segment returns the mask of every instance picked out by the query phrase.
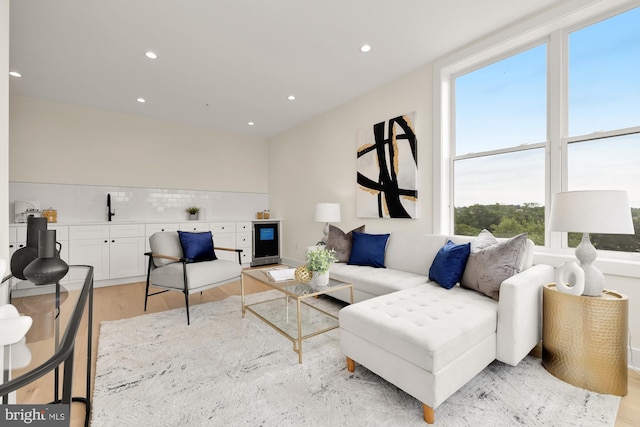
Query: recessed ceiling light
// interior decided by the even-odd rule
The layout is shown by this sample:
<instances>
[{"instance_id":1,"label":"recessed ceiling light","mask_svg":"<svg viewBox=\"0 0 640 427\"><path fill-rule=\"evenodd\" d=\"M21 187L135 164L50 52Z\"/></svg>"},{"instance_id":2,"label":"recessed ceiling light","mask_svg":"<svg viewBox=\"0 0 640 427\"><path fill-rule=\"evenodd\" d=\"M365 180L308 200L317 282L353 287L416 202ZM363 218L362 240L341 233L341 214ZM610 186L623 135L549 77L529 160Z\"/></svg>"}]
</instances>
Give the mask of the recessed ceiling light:
<instances>
[{"instance_id":1,"label":"recessed ceiling light","mask_svg":"<svg viewBox=\"0 0 640 427\"><path fill-rule=\"evenodd\" d=\"M137 101L140 103L145 103L146 101L145 99L140 97L141 98L137 98Z\"/></svg>"},{"instance_id":2,"label":"recessed ceiling light","mask_svg":"<svg viewBox=\"0 0 640 427\"><path fill-rule=\"evenodd\" d=\"M366 44L365 44L361 46L360 50L364 53L370 52L372 48L370 45Z\"/></svg>"},{"instance_id":3,"label":"recessed ceiling light","mask_svg":"<svg viewBox=\"0 0 640 427\"><path fill-rule=\"evenodd\" d=\"M249 121L247 124L250 126L254 126L256 124L252 121Z\"/></svg>"},{"instance_id":4,"label":"recessed ceiling light","mask_svg":"<svg viewBox=\"0 0 640 427\"><path fill-rule=\"evenodd\" d=\"M157 54L151 51L148 51L144 53L147 58L153 59L157 59Z\"/></svg>"},{"instance_id":5,"label":"recessed ceiling light","mask_svg":"<svg viewBox=\"0 0 640 427\"><path fill-rule=\"evenodd\" d=\"M289 95L287 99L291 101L295 100L297 98L293 95Z\"/></svg>"},{"instance_id":6,"label":"recessed ceiling light","mask_svg":"<svg viewBox=\"0 0 640 427\"><path fill-rule=\"evenodd\" d=\"M22 75L18 72L14 71L10 71L9 74L10 76L17 77L22 77Z\"/></svg>"}]
</instances>

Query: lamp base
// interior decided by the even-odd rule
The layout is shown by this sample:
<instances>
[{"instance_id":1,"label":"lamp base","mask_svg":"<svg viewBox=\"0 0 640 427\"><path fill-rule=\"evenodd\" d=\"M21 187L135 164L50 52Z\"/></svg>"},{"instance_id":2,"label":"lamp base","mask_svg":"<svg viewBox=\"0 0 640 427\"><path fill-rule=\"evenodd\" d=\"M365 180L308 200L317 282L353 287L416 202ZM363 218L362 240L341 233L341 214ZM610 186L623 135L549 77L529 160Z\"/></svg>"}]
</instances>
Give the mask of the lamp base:
<instances>
[{"instance_id":1,"label":"lamp base","mask_svg":"<svg viewBox=\"0 0 640 427\"><path fill-rule=\"evenodd\" d=\"M584 233L580 244L576 249L575 254L580 266L584 272L584 290L582 295L587 296L600 296L603 291L605 280L604 275L594 266L591 264L597 259L597 253L596 248L590 243L589 233Z\"/></svg>"},{"instance_id":2,"label":"lamp base","mask_svg":"<svg viewBox=\"0 0 640 427\"><path fill-rule=\"evenodd\" d=\"M325 226L323 229L323 236L321 240L322 244L326 244L328 240L329 228L329 222L326 222Z\"/></svg>"}]
</instances>

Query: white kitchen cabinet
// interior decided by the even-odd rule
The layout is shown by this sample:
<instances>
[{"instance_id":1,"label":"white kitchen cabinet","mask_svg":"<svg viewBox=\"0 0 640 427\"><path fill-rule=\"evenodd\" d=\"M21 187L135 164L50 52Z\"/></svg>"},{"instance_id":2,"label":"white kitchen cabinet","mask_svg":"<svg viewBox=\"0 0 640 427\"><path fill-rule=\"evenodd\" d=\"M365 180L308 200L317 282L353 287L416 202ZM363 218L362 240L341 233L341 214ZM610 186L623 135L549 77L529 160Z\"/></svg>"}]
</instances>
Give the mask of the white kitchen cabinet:
<instances>
[{"instance_id":1,"label":"white kitchen cabinet","mask_svg":"<svg viewBox=\"0 0 640 427\"><path fill-rule=\"evenodd\" d=\"M9 227L9 260L7 260L7 274L9 271L9 261L13 255L14 252L20 248L18 245L17 234L17 229L14 227ZM23 247L25 243L23 241L22 246Z\"/></svg>"},{"instance_id":2,"label":"white kitchen cabinet","mask_svg":"<svg viewBox=\"0 0 640 427\"><path fill-rule=\"evenodd\" d=\"M236 222L236 232L240 233L244 232L248 232L250 233L253 231L252 226L252 222L250 221L246 221L244 222Z\"/></svg>"},{"instance_id":3,"label":"white kitchen cabinet","mask_svg":"<svg viewBox=\"0 0 640 427\"><path fill-rule=\"evenodd\" d=\"M117 224L109 226L109 236L111 239L123 237L144 237L146 230L145 224L133 223L135 224Z\"/></svg>"},{"instance_id":4,"label":"white kitchen cabinet","mask_svg":"<svg viewBox=\"0 0 640 427\"><path fill-rule=\"evenodd\" d=\"M253 256L252 252L253 238L252 240L253 227L251 221L247 221L243 222L236 222L237 242L237 248L243 249L242 256L242 264L250 264Z\"/></svg>"},{"instance_id":5,"label":"white kitchen cabinet","mask_svg":"<svg viewBox=\"0 0 640 427\"><path fill-rule=\"evenodd\" d=\"M102 280L109 279L109 226L105 225L80 225L78 226L69 226L69 264L74 265L90 265L94 267L94 280ZM81 277L72 277L72 279L81 279Z\"/></svg>"},{"instance_id":6,"label":"white kitchen cabinet","mask_svg":"<svg viewBox=\"0 0 640 427\"><path fill-rule=\"evenodd\" d=\"M144 257L145 245L145 224L118 224L113 225L69 226L69 258L71 264L90 265L94 266L94 280L104 280L145 275L145 261Z\"/></svg>"},{"instance_id":7,"label":"white kitchen cabinet","mask_svg":"<svg viewBox=\"0 0 640 427\"><path fill-rule=\"evenodd\" d=\"M142 235L138 237L122 237L111 239L109 243L109 278L114 279L139 276L146 274L145 267L146 266L144 253L145 249L145 239Z\"/></svg>"},{"instance_id":8,"label":"white kitchen cabinet","mask_svg":"<svg viewBox=\"0 0 640 427\"><path fill-rule=\"evenodd\" d=\"M159 224L145 224L145 233L146 237L150 237L152 235L157 232L172 231L178 231L180 224L178 223L161 223L163 224L157 223Z\"/></svg>"},{"instance_id":9,"label":"white kitchen cabinet","mask_svg":"<svg viewBox=\"0 0 640 427\"><path fill-rule=\"evenodd\" d=\"M211 232L212 232L214 245L216 247L220 247L234 249L236 248L235 227L235 223L231 222L217 222L208 224ZM238 258L236 252L217 250L216 253L217 258L230 261L237 262Z\"/></svg>"},{"instance_id":10,"label":"white kitchen cabinet","mask_svg":"<svg viewBox=\"0 0 640 427\"><path fill-rule=\"evenodd\" d=\"M109 279L140 276L145 274L145 235L146 229L144 224L118 224L109 226Z\"/></svg>"},{"instance_id":11,"label":"white kitchen cabinet","mask_svg":"<svg viewBox=\"0 0 640 427\"><path fill-rule=\"evenodd\" d=\"M235 233L236 231L235 225L237 225L233 222L217 222L213 223L210 223L209 226L213 234L228 233Z\"/></svg>"},{"instance_id":12,"label":"white kitchen cabinet","mask_svg":"<svg viewBox=\"0 0 640 427\"><path fill-rule=\"evenodd\" d=\"M196 222L192 223L181 223L179 227L180 232L181 231L192 232L203 232L210 231L210 227L208 223L199 223Z\"/></svg>"},{"instance_id":13,"label":"white kitchen cabinet","mask_svg":"<svg viewBox=\"0 0 640 427\"><path fill-rule=\"evenodd\" d=\"M109 225L76 225L74 226L69 226L69 239L73 241L73 240L96 239L109 239Z\"/></svg>"},{"instance_id":14,"label":"white kitchen cabinet","mask_svg":"<svg viewBox=\"0 0 640 427\"><path fill-rule=\"evenodd\" d=\"M108 236L101 238L71 239L69 242L69 260L71 265L90 265L94 267L94 280L104 280L109 279L109 243ZM72 279L80 279L83 277L72 277ZM71 229L75 228L72 225ZM108 226L107 231L108 234Z\"/></svg>"}]
</instances>

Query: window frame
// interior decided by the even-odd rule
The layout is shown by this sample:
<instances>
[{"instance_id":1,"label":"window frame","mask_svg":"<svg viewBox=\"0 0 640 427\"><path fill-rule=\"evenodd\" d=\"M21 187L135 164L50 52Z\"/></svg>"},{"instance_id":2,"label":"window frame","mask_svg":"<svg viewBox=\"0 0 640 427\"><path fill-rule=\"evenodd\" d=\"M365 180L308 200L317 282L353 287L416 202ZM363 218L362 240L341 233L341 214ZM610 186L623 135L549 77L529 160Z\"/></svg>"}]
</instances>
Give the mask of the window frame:
<instances>
[{"instance_id":1,"label":"window frame","mask_svg":"<svg viewBox=\"0 0 640 427\"><path fill-rule=\"evenodd\" d=\"M454 203L454 160L545 147L545 223L547 225L552 194L568 189L567 150L570 143L640 132L640 126L586 135L568 136L568 41L570 33L616 15L640 6L640 0L605 0L582 8L576 6L577 2L560 5L443 58L434 64L433 85L434 118L433 139L434 156L433 171L434 186L433 227L435 233L449 234L453 233ZM520 147L501 149L459 156L455 156L455 78L524 51L543 43L547 43L547 141ZM554 264L573 259L574 248L567 248L567 233L551 232L545 225L545 246L536 246L536 261ZM616 273L640 277L640 253L599 250L599 260L603 271L612 270ZM620 268L622 262L626 267Z\"/></svg>"}]
</instances>

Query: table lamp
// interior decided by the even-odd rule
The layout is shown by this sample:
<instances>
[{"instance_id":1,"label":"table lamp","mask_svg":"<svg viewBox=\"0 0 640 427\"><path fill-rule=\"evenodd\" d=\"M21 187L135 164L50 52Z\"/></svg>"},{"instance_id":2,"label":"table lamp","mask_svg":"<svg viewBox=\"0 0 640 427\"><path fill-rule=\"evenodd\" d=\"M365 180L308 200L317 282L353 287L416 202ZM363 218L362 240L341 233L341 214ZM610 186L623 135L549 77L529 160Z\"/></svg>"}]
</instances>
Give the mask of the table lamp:
<instances>
[{"instance_id":1,"label":"table lamp","mask_svg":"<svg viewBox=\"0 0 640 427\"><path fill-rule=\"evenodd\" d=\"M317 222L325 222L325 226L323 230L324 235L321 242L326 244L328 238L329 228L329 222L340 222L341 220L340 203L318 203L315 208L314 219Z\"/></svg>"},{"instance_id":2,"label":"table lamp","mask_svg":"<svg viewBox=\"0 0 640 427\"><path fill-rule=\"evenodd\" d=\"M575 250L575 254L584 273L584 288L583 295L592 296L600 296L604 287L604 276L592 263L597 259L597 251L590 241L589 233L614 234L634 234L634 230L627 192L616 190L592 190L588 191L572 191L553 194L550 216L550 231L579 232L584 233L581 242Z\"/></svg>"}]
</instances>

